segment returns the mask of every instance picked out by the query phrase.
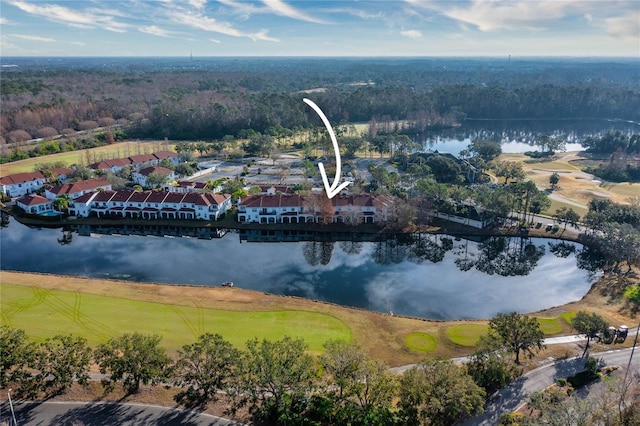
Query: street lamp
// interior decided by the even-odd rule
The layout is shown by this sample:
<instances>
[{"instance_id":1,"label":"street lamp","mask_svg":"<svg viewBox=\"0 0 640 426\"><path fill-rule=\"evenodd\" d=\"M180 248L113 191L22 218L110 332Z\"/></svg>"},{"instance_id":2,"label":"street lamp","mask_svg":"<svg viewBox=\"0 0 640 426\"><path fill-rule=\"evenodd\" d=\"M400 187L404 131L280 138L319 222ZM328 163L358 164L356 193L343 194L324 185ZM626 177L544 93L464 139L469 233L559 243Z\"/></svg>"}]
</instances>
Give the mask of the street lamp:
<instances>
[{"instance_id":1,"label":"street lamp","mask_svg":"<svg viewBox=\"0 0 640 426\"><path fill-rule=\"evenodd\" d=\"M8 395L8 397L10 408L12 415L14 426L17 426L17 421L15 415L14 409L13 407L11 398L10 393L12 390L13 389L9 388L7 393Z\"/></svg>"}]
</instances>

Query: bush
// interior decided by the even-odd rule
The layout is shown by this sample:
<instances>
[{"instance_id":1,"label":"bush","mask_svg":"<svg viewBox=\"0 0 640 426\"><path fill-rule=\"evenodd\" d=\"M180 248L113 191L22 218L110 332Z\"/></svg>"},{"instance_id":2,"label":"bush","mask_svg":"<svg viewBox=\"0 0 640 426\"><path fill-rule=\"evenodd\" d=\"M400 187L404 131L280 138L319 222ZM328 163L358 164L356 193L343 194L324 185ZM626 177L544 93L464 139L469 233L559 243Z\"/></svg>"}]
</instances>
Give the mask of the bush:
<instances>
[{"instance_id":1,"label":"bush","mask_svg":"<svg viewBox=\"0 0 640 426\"><path fill-rule=\"evenodd\" d=\"M523 154L532 158L536 158L536 159L548 157L552 156L556 153L553 151L528 151Z\"/></svg>"}]
</instances>

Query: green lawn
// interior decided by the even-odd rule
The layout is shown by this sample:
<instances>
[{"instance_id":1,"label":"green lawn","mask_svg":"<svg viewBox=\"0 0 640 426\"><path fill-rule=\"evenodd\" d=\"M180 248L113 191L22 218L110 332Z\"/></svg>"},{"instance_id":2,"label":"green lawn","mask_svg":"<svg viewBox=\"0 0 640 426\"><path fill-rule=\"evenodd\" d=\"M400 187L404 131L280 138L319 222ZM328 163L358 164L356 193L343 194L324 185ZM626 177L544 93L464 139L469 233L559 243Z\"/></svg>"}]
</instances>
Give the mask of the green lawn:
<instances>
[{"instance_id":1,"label":"green lawn","mask_svg":"<svg viewBox=\"0 0 640 426\"><path fill-rule=\"evenodd\" d=\"M572 325L572 321L575 316L578 313L574 311L569 311L561 314L558 316L561 318L565 321L567 325L571 326Z\"/></svg>"},{"instance_id":2,"label":"green lawn","mask_svg":"<svg viewBox=\"0 0 640 426\"><path fill-rule=\"evenodd\" d=\"M461 346L470 347L476 346L477 343L480 337L486 335L488 332L488 325L482 324L462 324L450 326L446 330L446 334L451 341L456 344Z\"/></svg>"},{"instance_id":3,"label":"green lawn","mask_svg":"<svg viewBox=\"0 0 640 426\"><path fill-rule=\"evenodd\" d=\"M429 334L422 332L414 332L409 334L405 338L405 344L409 350L417 352L421 352L425 353L434 351L437 346L437 341L435 337Z\"/></svg>"},{"instance_id":4,"label":"green lawn","mask_svg":"<svg viewBox=\"0 0 640 426\"><path fill-rule=\"evenodd\" d=\"M563 328L559 318L557 317L550 318L536 317L537 320L543 333L546 335L552 335L561 333L563 330Z\"/></svg>"},{"instance_id":5,"label":"green lawn","mask_svg":"<svg viewBox=\"0 0 640 426\"><path fill-rule=\"evenodd\" d=\"M171 350L193 342L204 332L219 333L237 347L243 347L247 340L255 337L274 340L287 336L304 338L311 351L322 351L322 345L329 339L351 340L351 331L345 323L332 316L314 312L287 310L283 311L230 311L147 302L66 291L50 290L42 288L2 284L0 288L0 304L2 323L15 328L23 329L36 341L59 334L71 333L86 338L91 346L127 332L156 333L162 335L164 346Z\"/></svg>"},{"instance_id":6,"label":"green lawn","mask_svg":"<svg viewBox=\"0 0 640 426\"><path fill-rule=\"evenodd\" d=\"M88 164L86 150L79 150L47 155L21 160L0 165L0 176L4 176L17 173L28 172L34 171L34 167L38 164L47 163L60 162L64 163L67 167L73 164ZM164 149L162 143L149 143L122 142L90 149L90 162L100 159L105 158L125 157L141 153L149 153Z\"/></svg>"}]
</instances>

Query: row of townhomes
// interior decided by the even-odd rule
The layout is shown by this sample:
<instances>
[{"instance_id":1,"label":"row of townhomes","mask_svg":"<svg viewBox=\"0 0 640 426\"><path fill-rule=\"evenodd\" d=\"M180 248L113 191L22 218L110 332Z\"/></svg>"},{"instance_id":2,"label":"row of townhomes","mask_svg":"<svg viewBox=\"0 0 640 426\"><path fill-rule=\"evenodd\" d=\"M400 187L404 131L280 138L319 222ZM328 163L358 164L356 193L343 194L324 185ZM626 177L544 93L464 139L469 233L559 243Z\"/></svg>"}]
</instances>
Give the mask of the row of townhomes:
<instances>
[{"instance_id":1,"label":"row of townhomes","mask_svg":"<svg viewBox=\"0 0 640 426\"><path fill-rule=\"evenodd\" d=\"M75 171L69 168L51 168L43 171L26 172L9 175L0 178L0 190L5 196L13 198L20 197L32 193L41 189L46 184L53 181L65 182L70 175Z\"/></svg>"},{"instance_id":2,"label":"row of townhomes","mask_svg":"<svg viewBox=\"0 0 640 426\"><path fill-rule=\"evenodd\" d=\"M165 176L170 180L176 178L172 171L162 167L156 167L162 160L166 159L174 165L178 165L180 161L177 153L170 151L162 151L150 154L144 154L127 157L101 161L90 165L90 169L104 171L110 170L116 172L126 167L134 168L132 175L137 182L141 182L142 187L146 185L146 180L153 173ZM19 173L0 177L0 191L6 196L13 198L21 197L40 190L48 183L55 181L65 183L74 170L69 168L52 168L41 171Z\"/></svg>"},{"instance_id":3,"label":"row of townhomes","mask_svg":"<svg viewBox=\"0 0 640 426\"><path fill-rule=\"evenodd\" d=\"M104 190L105 191L88 192L70 202L68 211L71 216L84 217L94 216L108 218L175 219L183 219L188 220L199 219L211 221L219 219L231 206L231 196L227 194L195 193L196 192L185 193L162 191L151 191L139 192L131 190L120 190L116 191Z\"/></svg>"},{"instance_id":4,"label":"row of townhomes","mask_svg":"<svg viewBox=\"0 0 640 426\"><path fill-rule=\"evenodd\" d=\"M285 223L316 223L322 221L353 224L386 222L392 213L394 204L393 198L387 195L362 194L342 195L334 197L330 200L323 197L281 194L273 195L254 195L243 198L238 205L238 221L242 223L258 223L262 224ZM330 210L327 214L327 203L330 203Z\"/></svg>"},{"instance_id":5,"label":"row of townhomes","mask_svg":"<svg viewBox=\"0 0 640 426\"><path fill-rule=\"evenodd\" d=\"M157 166L162 160L167 159L174 165L177 166L180 162L178 154L172 151L161 151L150 154L143 154L107 160L103 160L89 165L90 169L105 171L109 170L115 173L126 167L131 167L134 169L138 169L149 166Z\"/></svg>"}]
</instances>

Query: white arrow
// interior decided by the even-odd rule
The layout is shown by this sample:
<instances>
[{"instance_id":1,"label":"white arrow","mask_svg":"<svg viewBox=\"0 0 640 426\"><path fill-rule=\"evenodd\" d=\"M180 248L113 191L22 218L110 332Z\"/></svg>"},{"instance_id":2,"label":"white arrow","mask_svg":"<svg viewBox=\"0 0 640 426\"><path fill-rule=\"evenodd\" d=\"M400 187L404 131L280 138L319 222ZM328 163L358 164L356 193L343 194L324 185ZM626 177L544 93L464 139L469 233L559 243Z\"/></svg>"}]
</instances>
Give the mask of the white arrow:
<instances>
[{"instance_id":1,"label":"white arrow","mask_svg":"<svg viewBox=\"0 0 640 426\"><path fill-rule=\"evenodd\" d=\"M320 108L312 101L304 97L303 101L311 107L321 118L330 136L335 154L336 162L336 173L332 185L329 184L325 169L323 163L318 163L318 167L323 181L325 190L329 200L339 193L343 189L349 185L349 182L339 183L341 174L341 161L339 147L332 127L327 118Z\"/></svg>"}]
</instances>

